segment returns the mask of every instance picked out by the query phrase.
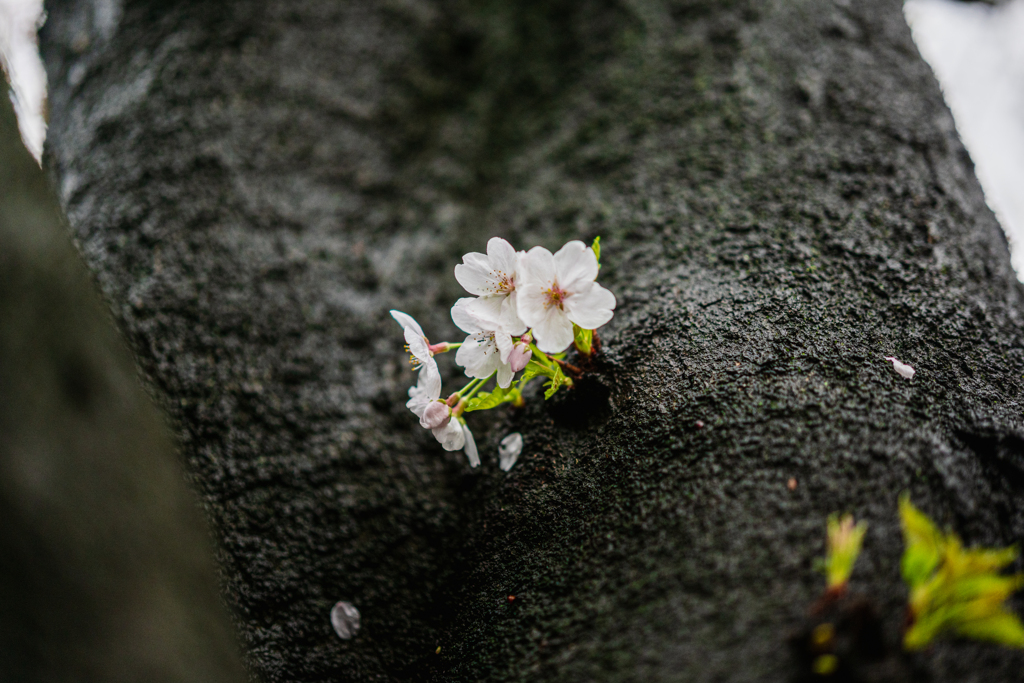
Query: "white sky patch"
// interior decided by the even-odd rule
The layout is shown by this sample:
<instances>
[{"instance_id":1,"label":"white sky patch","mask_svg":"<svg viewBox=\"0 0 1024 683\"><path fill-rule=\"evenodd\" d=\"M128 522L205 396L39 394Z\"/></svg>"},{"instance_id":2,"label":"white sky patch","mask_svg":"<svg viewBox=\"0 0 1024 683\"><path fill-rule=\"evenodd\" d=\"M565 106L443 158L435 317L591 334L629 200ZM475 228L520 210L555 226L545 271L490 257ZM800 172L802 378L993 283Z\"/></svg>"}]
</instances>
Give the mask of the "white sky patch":
<instances>
[{"instance_id":1,"label":"white sky patch","mask_svg":"<svg viewBox=\"0 0 1024 683\"><path fill-rule=\"evenodd\" d=\"M46 86L46 75L39 54L36 37L42 18L42 0L0 0L0 61L9 77L12 87L12 98L18 117L21 134L26 146L36 159L40 161L46 133L45 110Z\"/></svg>"},{"instance_id":2,"label":"white sky patch","mask_svg":"<svg viewBox=\"0 0 1024 683\"><path fill-rule=\"evenodd\" d=\"M1006 232L1018 278L1024 280L1024 0L1015 0L995 7L979 3L963 3L952 0L907 0L905 13L920 51L935 73L955 120L958 132L974 163L988 203L998 217Z\"/></svg>"}]
</instances>

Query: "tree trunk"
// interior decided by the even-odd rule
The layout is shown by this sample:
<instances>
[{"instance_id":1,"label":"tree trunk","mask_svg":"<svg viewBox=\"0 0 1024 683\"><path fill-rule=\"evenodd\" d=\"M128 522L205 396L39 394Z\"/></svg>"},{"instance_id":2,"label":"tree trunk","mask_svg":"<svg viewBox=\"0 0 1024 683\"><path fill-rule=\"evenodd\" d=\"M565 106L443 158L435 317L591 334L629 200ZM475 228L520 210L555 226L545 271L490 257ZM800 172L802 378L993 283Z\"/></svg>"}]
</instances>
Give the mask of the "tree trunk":
<instances>
[{"instance_id":1,"label":"tree trunk","mask_svg":"<svg viewBox=\"0 0 1024 683\"><path fill-rule=\"evenodd\" d=\"M136 370L71 243L45 176L22 143L6 86L0 96L0 483L0 682L230 682L244 680L233 635L217 592L210 540L193 497L187 490L165 424L141 387Z\"/></svg>"},{"instance_id":2,"label":"tree trunk","mask_svg":"<svg viewBox=\"0 0 1024 683\"><path fill-rule=\"evenodd\" d=\"M391 680L782 680L798 671L785 643L823 587L812 561L823 553L825 515L847 509L871 524L853 584L879 605L889 643L897 644L905 601L896 500L900 490L971 543L1006 544L1024 540L1021 289L930 70L917 54L897 1L615 0L394 0L371 3L269 1L108 3L51 1L42 44L52 89L48 161L79 244L172 421L219 542L225 594L241 629L251 671L266 681ZM619 303L596 366L574 391L546 403L532 395L525 410L471 417L485 465L472 471L461 454L444 452L403 406L411 375L389 307L413 313L433 340L458 340L447 310L461 293L451 268L495 234L522 248L602 235L602 281ZM979 644L945 641L906 664L920 681L1010 680L1024 667L1022 654ZM327 615L339 598L360 608L364 629L349 642L335 637ZM496 444L509 431L522 431L527 447L510 474L497 469ZM894 355L918 370L908 382L885 358ZM449 363L445 386L460 386Z\"/></svg>"}]
</instances>

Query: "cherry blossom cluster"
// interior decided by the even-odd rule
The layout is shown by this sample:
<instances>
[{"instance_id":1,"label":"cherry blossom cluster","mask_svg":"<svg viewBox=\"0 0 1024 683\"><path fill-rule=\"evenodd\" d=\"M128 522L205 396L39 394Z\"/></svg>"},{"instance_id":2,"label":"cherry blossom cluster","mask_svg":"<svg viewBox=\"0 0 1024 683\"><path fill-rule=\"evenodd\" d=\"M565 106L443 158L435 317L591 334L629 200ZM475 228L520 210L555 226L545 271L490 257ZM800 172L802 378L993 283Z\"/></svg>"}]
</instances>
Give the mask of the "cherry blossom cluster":
<instances>
[{"instance_id":1,"label":"cherry blossom cluster","mask_svg":"<svg viewBox=\"0 0 1024 683\"><path fill-rule=\"evenodd\" d=\"M610 321L617 302L613 294L595 281L599 272L600 244L598 237L589 248L581 241L570 241L554 254L540 246L517 252L508 241L495 237L488 241L486 254L469 252L454 270L455 278L471 296L459 299L451 309L452 322L468 335L462 343L443 342L431 344L418 323L406 313L392 309L391 314L402 327L411 362L418 375L417 383L409 389L408 407L420 420L420 426L429 429L447 451L464 450L472 467L480 465L477 447L463 414L494 408L506 403L522 406L525 384L538 377L546 378L545 398L550 398L562 387L571 387L581 370L563 360L571 345L585 358L595 352L594 330ZM471 380L459 390L442 399L442 380L434 355L456 350L455 362ZM496 386L483 392L493 379Z\"/></svg>"}]
</instances>

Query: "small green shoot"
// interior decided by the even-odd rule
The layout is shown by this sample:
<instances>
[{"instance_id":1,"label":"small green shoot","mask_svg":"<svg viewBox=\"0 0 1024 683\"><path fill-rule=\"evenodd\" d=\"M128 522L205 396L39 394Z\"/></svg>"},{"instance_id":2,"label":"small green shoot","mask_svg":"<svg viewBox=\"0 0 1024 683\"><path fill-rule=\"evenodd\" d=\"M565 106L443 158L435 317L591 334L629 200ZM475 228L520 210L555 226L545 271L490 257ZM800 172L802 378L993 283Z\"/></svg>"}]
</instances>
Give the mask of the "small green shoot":
<instances>
[{"instance_id":1,"label":"small green shoot","mask_svg":"<svg viewBox=\"0 0 1024 683\"><path fill-rule=\"evenodd\" d=\"M535 349L535 360L530 360L517 384L518 389L522 390L529 381L538 376L543 376L549 379L545 386L545 399L550 399L562 386L569 387L573 386L573 380L564 374L559 364L550 360L546 355Z\"/></svg>"},{"instance_id":2,"label":"small green shoot","mask_svg":"<svg viewBox=\"0 0 1024 683\"><path fill-rule=\"evenodd\" d=\"M573 322L574 341L575 347L583 356L590 356L593 350L593 330L584 330Z\"/></svg>"},{"instance_id":3,"label":"small green shoot","mask_svg":"<svg viewBox=\"0 0 1024 683\"><path fill-rule=\"evenodd\" d=\"M964 549L960 539L954 532L942 533L928 517L913 506L905 493L898 503L906 547L901 563L902 576L910 589L908 612L909 625L904 634L904 649L917 650L926 646L943 633L950 632L969 638L991 641L1011 647L1024 648L1024 624L1004 606L1005 601L1024 584L1024 574L1002 575L998 573L1019 556L1015 547L1000 549Z\"/></svg>"},{"instance_id":4,"label":"small green shoot","mask_svg":"<svg viewBox=\"0 0 1024 683\"><path fill-rule=\"evenodd\" d=\"M601 250L600 243L600 236L598 236L593 240L591 248L595 255L596 259L598 262L598 266L600 269L600 254Z\"/></svg>"},{"instance_id":5,"label":"small green shoot","mask_svg":"<svg viewBox=\"0 0 1024 683\"><path fill-rule=\"evenodd\" d=\"M847 514L840 517L836 512L827 519L827 536L828 540L827 555L824 565L827 581L828 592L844 593L861 548L868 524L862 521L855 525L853 515Z\"/></svg>"}]
</instances>

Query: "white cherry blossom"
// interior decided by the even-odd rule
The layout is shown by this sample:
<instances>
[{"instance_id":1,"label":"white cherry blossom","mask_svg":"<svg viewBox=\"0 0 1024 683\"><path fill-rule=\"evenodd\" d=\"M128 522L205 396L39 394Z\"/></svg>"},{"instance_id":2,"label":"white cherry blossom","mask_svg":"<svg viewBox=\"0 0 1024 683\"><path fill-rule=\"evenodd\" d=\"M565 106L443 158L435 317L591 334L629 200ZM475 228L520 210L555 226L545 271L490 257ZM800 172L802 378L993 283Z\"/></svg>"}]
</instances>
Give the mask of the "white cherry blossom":
<instances>
[{"instance_id":1,"label":"white cherry blossom","mask_svg":"<svg viewBox=\"0 0 1024 683\"><path fill-rule=\"evenodd\" d=\"M498 385L504 389L510 386L514 373L509 363L509 356L513 349L512 336L496 318L485 317L486 311L473 305L475 299L464 298L457 301L451 312L453 320L457 326L469 335L458 350L456 356L456 363L465 368L466 375L470 377L484 379L496 373Z\"/></svg>"},{"instance_id":2,"label":"white cherry blossom","mask_svg":"<svg viewBox=\"0 0 1024 683\"><path fill-rule=\"evenodd\" d=\"M393 309L390 314L403 328L404 336L412 365L419 372L417 384L408 390L409 400L406 405L414 414L422 420L424 412L429 405L439 399L442 383L439 371L428 341L418 323L409 315Z\"/></svg>"},{"instance_id":3,"label":"white cherry blossom","mask_svg":"<svg viewBox=\"0 0 1024 683\"><path fill-rule=\"evenodd\" d=\"M510 243L495 236L488 241L486 255L474 251L463 256L463 264L455 265L455 278L469 293L478 296L469 305L473 311L488 319L498 320L509 334L522 334L527 328L517 313L517 284L520 278L519 271L521 252L517 253Z\"/></svg>"},{"instance_id":4,"label":"white cherry blossom","mask_svg":"<svg viewBox=\"0 0 1024 683\"><path fill-rule=\"evenodd\" d=\"M554 255L543 247L535 247L520 258L519 279L517 283L517 300L519 316L533 331L538 349L550 353L560 352L574 342L573 323L583 329L592 330L605 324L612 318L616 300L611 292L595 282L598 272L598 263L595 253L580 241L573 240L568 243Z\"/></svg>"}]
</instances>

